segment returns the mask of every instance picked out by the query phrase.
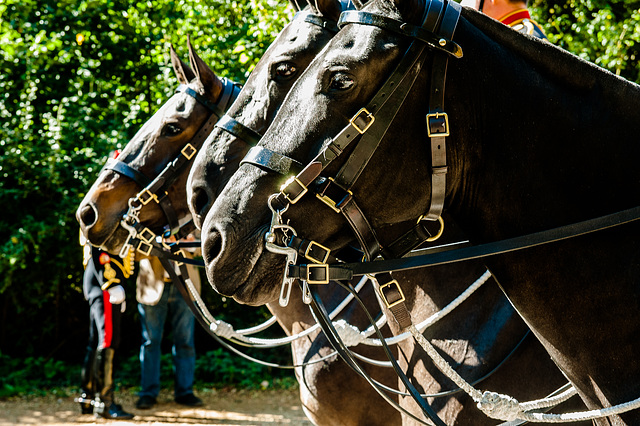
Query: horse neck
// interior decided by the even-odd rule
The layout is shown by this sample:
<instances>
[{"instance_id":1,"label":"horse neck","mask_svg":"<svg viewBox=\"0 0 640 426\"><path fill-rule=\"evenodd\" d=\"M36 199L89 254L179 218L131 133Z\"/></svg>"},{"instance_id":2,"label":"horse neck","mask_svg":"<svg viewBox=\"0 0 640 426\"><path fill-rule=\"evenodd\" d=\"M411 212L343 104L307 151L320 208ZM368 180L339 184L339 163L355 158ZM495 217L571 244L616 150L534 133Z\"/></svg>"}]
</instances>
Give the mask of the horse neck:
<instances>
[{"instance_id":1,"label":"horse neck","mask_svg":"<svg viewBox=\"0 0 640 426\"><path fill-rule=\"evenodd\" d=\"M444 103L452 108L452 115L458 118L452 125L451 161L456 187L451 189L450 207L454 215L470 229L481 229L478 238L505 237L512 233L532 232L614 212L635 205L633 197L624 196L627 188L637 194L640 184L633 177L633 163L640 153L637 137L640 127L637 110L640 99L640 88L547 43L532 41L513 33L510 29L472 14L468 17L485 32L480 31L468 21L462 20L456 40L462 45L466 56L460 61L451 60L447 78L449 99Z\"/></svg>"}]
</instances>

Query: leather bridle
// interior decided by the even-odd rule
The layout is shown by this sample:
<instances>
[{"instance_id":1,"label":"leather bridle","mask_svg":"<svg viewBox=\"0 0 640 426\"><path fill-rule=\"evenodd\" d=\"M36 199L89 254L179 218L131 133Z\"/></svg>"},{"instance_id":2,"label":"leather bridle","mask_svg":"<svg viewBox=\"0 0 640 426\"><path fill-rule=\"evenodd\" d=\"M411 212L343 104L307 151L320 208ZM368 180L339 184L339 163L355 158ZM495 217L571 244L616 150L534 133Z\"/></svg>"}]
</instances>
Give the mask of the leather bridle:
<instances>
[{"instance_id":1,"label":"leather bridle","mask_svg":"<svg viewBox=\"0 0 640 426\"><path fill-rule=\"evenodd\" d=\"M121 251L123 253L133 246L134 240L136 244L134 248L139 252L145 255L149 255L151 250L151 241L155 240L156 234L142 224L138 218L139 212L142 207L153 201L161 207L167 220L167 235L174 235L180 232L179 236L185 236L196 228L190 223L181 226L174 208L168 195L168 190L184 169L188 165L211 132L215 124L239 93L240 87L229 79L222 78L223 90L217 102L211 102L186 85L182 84L176 89L176 93L183 93L192 97L210 111L208 118L200 127L191 140L187 142L176 157L168 163L159 175L153 179L149 178L140 171L120 160L110 159L105 166L103 170L111 170L129 178L143 188L137 195L129 200L129 209L122 219L120 224L129 232L129 236Z\"/></svg>"}]
</instances>

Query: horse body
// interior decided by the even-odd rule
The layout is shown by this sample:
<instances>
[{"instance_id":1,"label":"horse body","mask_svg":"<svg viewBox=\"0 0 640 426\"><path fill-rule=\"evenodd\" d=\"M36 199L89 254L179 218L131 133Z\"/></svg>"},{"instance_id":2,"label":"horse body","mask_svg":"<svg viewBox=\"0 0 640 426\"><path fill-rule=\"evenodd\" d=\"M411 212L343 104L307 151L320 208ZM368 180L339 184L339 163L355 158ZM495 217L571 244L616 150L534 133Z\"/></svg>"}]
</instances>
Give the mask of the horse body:
<instances>
[{"instance_id":1,"label":"horse body","mask_svg":"<svg viewBox=\"0 0 640 426\"><path fill-rule=\"evenodd\" d=\"M460 172L464 173L450 191L454 194L449 211L476 242L481 243L536 232L609 214L636 206L640 181L632 161L640 154L637 141L640 130L640 87L541 42L529 51L524 43L509 42L499 28L486 25L483 32L505 47L495 55L482 49L491 61L501 59L500 84L491 93L513 90L520 85L519 97L500 97L499 101L485 104L475 122L484 124L475 128L461 128ZM487 263L510 299L558 364L575 385L588 406L593 408L626 402L640 396L640 365L633 355L640 349L635 338L640 328L637 316L640 299L639 263L640 247L636 237L639 225L635 223L545 246L487 259ZM474 45L485 46L465 25L459 29L460 43L469 44L467 63L450 69L450 78L465 87L475 86L479 98L491 94L469 81L469 69L478 70L487 58L480 58ZM517 111L518 120L503 120L493 129L488 117L507 117L510 111ZM621 416L628 424L638 423L640 415L637 411ZM514 75L526 72L530 83L525 89ZM526 129L522 138L508 138L518 127ZM468 20L476 26L481 26L480 17L470 14ZM482 140L481 144L467 143L475 139Z\"/></svg>"},{"instance_id":2,"label":"horse body","mask_svg":"<svg viewBox=\"0 0 640 426\"><path fill-rule=\"evenodd\" d=\"M447 151L449 169L445 208L475 244L522 235L584 220L635 206L640 182L631 162L638 157L640 89L551 45L519 35L472 11L464 10L454 38L464 49L464 58L449 61L445 106L452 126ZM561 242L485 259L511 301L591 409L629 401L640 396L640 365L632 354L638 353L638 266L640 261L636 223ZM375 27L348 25L336 36L295 84L260 144L306 163L345 125L346 120L367 103L398 61L410 41ZM283 259L263 249L262 237L271 216L265 200L277 191L283 179L243 164L225 188L202 225L208 277L218 290L250 304L272 300L281 279L266 272L283 266ZM425 67L382 142L352 190L376 230L421 216L430 204L430 153L421 142L426 141L424 119L428 111L429 67ZM327 212L320 202L311 198L290 207L285 216L298 233L336 249L348 244L343 218ZM396 4L374 0L366 10L412 22L420 15L414 3L398 0ZM640 414L633 412L610 420L628 424L638 424ZM332 177L344 161L339 161L325 170ZM249 253L248 261L237 260L239 252Z\"/></svg>"}]
</instances>

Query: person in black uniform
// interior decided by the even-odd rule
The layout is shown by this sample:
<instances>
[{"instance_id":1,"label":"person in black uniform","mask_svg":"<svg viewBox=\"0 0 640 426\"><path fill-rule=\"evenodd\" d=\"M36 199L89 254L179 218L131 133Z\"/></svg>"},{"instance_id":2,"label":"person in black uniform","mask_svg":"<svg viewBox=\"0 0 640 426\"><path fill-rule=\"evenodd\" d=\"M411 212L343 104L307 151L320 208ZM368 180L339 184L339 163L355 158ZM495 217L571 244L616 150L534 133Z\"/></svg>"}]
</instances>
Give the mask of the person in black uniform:
<instances>
[{"instance_id":1,"label":"person in black uniform","mask_svg":"<svg viewBox=\"0 0 640 426\"><path fill-rule=\"evenodd\" d=\"M132 275L134 262L132 250L124 259L110 254L90 245L81 234L81 244L83 244L85 269L83 279L83 293L90 306L90 327L89 340L81 374L81 382L82 392L81 397L75 400L80 403L82 414L92 414L108 419L133 419L133 415L123 410L121 405L115 403L114 394L115 388L113 380L113 359L120 342L120 318L126 307L125 300L124 281Z\"/></svg>"},{"instance_id":2,"label":"person in black uniform","mask_svg":"<svg viewBox=\"0 0 640 426\"><path fill-rule=\"evenodd\" d=\"M477 10L497 20L519 32L543 39L547 38L541 26L532 19L527 8L528 0L463 0L459 3L464 6L468 6Z\"/></svg>"}]
</instances>

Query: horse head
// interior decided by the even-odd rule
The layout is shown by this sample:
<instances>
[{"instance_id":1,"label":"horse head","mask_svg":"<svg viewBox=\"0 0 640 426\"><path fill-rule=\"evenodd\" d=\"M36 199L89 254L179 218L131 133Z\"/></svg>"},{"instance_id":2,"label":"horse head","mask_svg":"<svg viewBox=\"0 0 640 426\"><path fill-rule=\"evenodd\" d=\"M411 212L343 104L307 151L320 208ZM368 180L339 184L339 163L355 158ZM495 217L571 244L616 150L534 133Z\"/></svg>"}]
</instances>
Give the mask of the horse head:
<instances>
[{"instance_id":1,"label":"horse head","mask_svg":"<svg viewBox=\"0 0 640 426\"><path fill-rule=\"evenodd\" d=\"M189 201L195 222L199 227L205 215L228 180L246 154L250 147L257 144L263 132L267 129L280 105L296 80L320 51L337 31L336 23L342 10L349 6L337 0L318 0L307 5L303 8L294 3L297 13L293 20L286 26L262 57L250 75L237 100L214 130L196 159L188 186Z\"/></svg>"},{"instance_id":2,"label":"horse head","mask_svg":"<svg viewBox=\"0 0 640 426\"><path fill-rule=\"evenodd\" d=\"M400 61L412 41L406 36L371 25L345 25L314 60L295 83L261 141L260 146L296 160L302 164L308 164L371 98ZM251 164L242 164L221 193L202 225L203 252L210 282L221 292L245 303L265 303L276 298L285 265L284 256L266 251L264 240L272 219L272 212L267 202L270 196L279 192L286 178ZM357 199L360 210L377 212L371 226L382 231L390 224L415 220L424 212L430 197L428 185L409 187L397 192L402 183L429 171L430 155L424 148L410 142L424 127L424 120L406 112L412 109L426 107L424 97L425 83L420 79L397 115L408 119L394 122L388 133L392 139L380 145L359 178L349 190ZM283 217L303 238L315 241L335 251L355 241L347 221L317 197L309 196L290 206ZM422 2L400 1L375 1L366 5L363 10L417 25L423 15ZM334 176L342 167L353 147L349 147L326 171L327 176ZM397 158L400 154L403 165L387 175L385 161ZM359 131L353 127L350 137L355 138Z\"/></svg>"},{"instance_id":3,"label":"horse head","mask_svg":"<svg viewBox=\"0 0 640 426\"><path fill-rule=\"evenodd\" d=\"M109 160L77 209L76 217L84 234L93 245L100 246L111 252L118 253L130 233L121 226L121 220L131 207L130 200L141 200L144 205L138 202L138 220L158 235L168 223L173 227L187 219L190 213L183 200L186 196L185 188L189 167L175 168L164 173L160 183L155 179L166 169L170 169L181 156L185 162L194 155L203 139L202 135L208 122L217 120L220 114L214 107L224 93L227 82L218 78L196 53L189 41L190 67L181 61L172 46L170 50L173 68L180 84L179 90L148 120L130 141L115 160Z\"/></svg>"},{"instance_id":4,"label":"horse head","mask_svg":"<svg viewBox=\"0 0 640 426\"><path fill-rule=\"evenodd\" d=\"M188 189L188 199L194 220L198 226L202 226L204 218L216 199L251 147L259 142L261 135L269 126L290 89L316 56L337 32L336 24L341 12L352 6L337 0L319 0L301 10L283 30L255 67L234 103L207 140L204 147L197 156L189 178ZM208 244L216 244L216 240L209 239ZM217 289L223 293L224 289Z\"/></svg>"}]
</instances>

